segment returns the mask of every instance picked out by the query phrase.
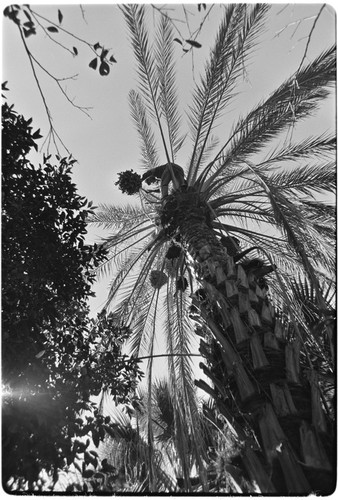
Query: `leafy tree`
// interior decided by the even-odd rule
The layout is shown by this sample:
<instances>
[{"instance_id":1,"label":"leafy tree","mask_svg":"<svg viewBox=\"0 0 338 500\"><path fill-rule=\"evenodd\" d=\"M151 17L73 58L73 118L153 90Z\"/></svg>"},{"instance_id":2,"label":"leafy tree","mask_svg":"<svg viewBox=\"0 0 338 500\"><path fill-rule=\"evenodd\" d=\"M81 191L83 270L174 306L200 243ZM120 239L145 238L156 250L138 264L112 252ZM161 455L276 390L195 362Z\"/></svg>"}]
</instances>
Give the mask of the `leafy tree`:
<instances>
[{"instance_id":1,"label":"leafy tree","mask_svg":"<svg viewBox=\"0 0 338 500\"><path fill-rule=\"evenodd\" d=\"M71 464L79 453L83 453L88 446L80 440L89 435L96 446L104 437L103 423L95 419L85 422L78 418L82 411L95 409L90 397L108 389L117 402L131 402L137 381L141 375L137 362L122 353L122 344L130 334L130 330L118 324L114 316L103 313L95 320L90 319L86 301L92 293L91 288L95 278L95 267L105 259L105 251L101 246L85 244L87 216L94 213L90 203L78 194L71 177L72 158L57 158L58 165L52 165L50 156L44 156L42 165L35 166L27 159L33 147L37 149L36 141L40 136L39 131L33 132L32 119L27 120L5 102L2 108L2 278L2 333L3 435L3 482L5 488L32 490L42 469L52 473L55 483L59 471L64 465Z\"/></svg>"},{"instance_id":2,"label":"leafy tree","mask_svg":"<svg viewBox=\"0 0 338 500\"><path fill-rule=\"evenodd\" d=\"M116 262L118 267L106 305L118 302L116 313L132 328L131 351L136 357L145 350L153 356L157 320L161 312L167 347L170 383L174 394L175 424L182 421L181 436L191 435L195 460L206 456L198 440L200 433L189 352L197 321L197 332L205 338L200 348L210 364L202 366L215 385L212 394L235 437L242 446L241 452L243 472L262 493L308 493L313 490L327 493L333 489L332 446L332 416L322 392L318 367L319 353L325 357L325 372L333 371L333 350L332 308L324 296L335 276L335 221L332 203L324 201L335 188L335 135L325 134L298 141L290 135L282 142L283 134L300 121L311 117L330 92L329 88L335 81L335 47L330 47L305 66L303 59L298 70L262 102L234 123L229 137L218 141L212 135L233 100L246 63L266 22L269 9L266 5L231 4L227 6L202 77L193 92L189 115L191 154L185 165L183 180L175 176L176 157L187 140L181 131L181 117L176 85L172 25L163 15L151 47L145 18L148 8L134 5L122 7L130 35L138 69L139 90L130 92L130 104L141 142L144 174L128 171L119 175L118 183L125 192L132 194L139 189L141 208L104 206L90 219L94 222L116 230L107 240L106 247L110 252L108 262L101 267L107 271L111 262ZM293 280L297 275L312 288L316 308L315 327L306 326ZM160 197L157 185L154 190L142 185L142 179L159 184L164 195L164 178L155 171L159 165L165 168L171 189L168 196ZM162 143L165 161L160 162L155 140L154 123ZM151 408L149 403L148 443L151 450L154 441ZM204 462L200 459L198 466L201 478L205 477ZM150 360L148 380L149 401L152 389ZM154 469L149 488L154 491L156 482ZM220 378L214 376L215 363L221 372ZM237 492L239 487L233 474L233 484ZM185 490L191 491L188 481Z\"/></svg>"}]
</instances>

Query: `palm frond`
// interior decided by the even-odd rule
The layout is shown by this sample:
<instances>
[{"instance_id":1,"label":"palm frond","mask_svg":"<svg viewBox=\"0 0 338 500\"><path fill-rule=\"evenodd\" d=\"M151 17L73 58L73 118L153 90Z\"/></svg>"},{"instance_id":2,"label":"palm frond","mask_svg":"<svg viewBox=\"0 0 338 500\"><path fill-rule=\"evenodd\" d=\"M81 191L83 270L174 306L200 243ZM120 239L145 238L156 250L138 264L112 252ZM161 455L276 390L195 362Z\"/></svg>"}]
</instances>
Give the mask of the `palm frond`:
<instances>
[{"instance_id":1,"label":"palm frond","mask_svg":"<svg viewBox=\"0 0 338 500\"><path fill-rule=\"evenodd\" d=\"M153 168L159 164L158 156L154 133L152 132L150 123L147 118L147 114L146 109L141 97L138 92L132 90L129 94L129 99L131 111L131 115L134 120L141 143L141 152L142 164L145 169Z\"/></svg>"},{"instance_id":2,"label":"palm frond","mask_svg":"<svg viewBox=\"0 0 338 500\"><path fill-rule=\"evenodd\" d=\"M139 4L126 4L120 6L126 20L131 38L131 42L138 65L138 71L140 90L142 96L144 97L147 108L156 121L159 128L166 156L168 162L170 162L170 158L166 143L160 116L160 110L158 107L158 102L159 82L152 50L149 46L148 33L145 23L145 5Z\"/></svg>"},{"instance_id":3,"label":"palm frond","mask_svg":"<svg viewBox=\"0 0 338 500\"><path fill-rule=\"evenodd\" d=\"M173 30L172 25L167 17L162 16L159 26L155 46L157 66L157 70L159 85L159 97L160 107L166 123L170 149L171 161L174 162L177 153L183 144L183 139L180 135L181 117L180 117L177 93L176 84L175 66L174 63Z\"/></svg>"},{"instance_id":4,"label":"palm frond","mask_svg":"<svg viewBox=\"0 0 338 500\"><path fill-rule=\"evenodd\" d=\"M226 7L225 15L218 32L215 44L206 67L205 76L193 95L193 104L190 121L193 132L194 149L191 158L188 179L189 184L194 182L202 159L209 136L220 113L232 97L235 84L239 75L243 69L243 65L251 50L255 39L261 27L263 18L269 7L265 4L256 4L249 13L248 6L241 4L231 4Z\"/></svg>"},{"instance_id":5,"label":"palm frond","mask_svg":"<svg viewBox=\"0 0 338 500\"><path fill-rule=\"evenodd\" d=\"M98 208L95 211L88 219L89 223L101 226L105 229L133 226L135 222L147 220L147 216L145 213L143 208L129 205L119 206L104 204L99 204Z\"/></svg>"},{"instance_id":6,"label":"palm frond","mask_svg":"<svg viewBox=\"0 0 338 500\"><path fill-rule=\"evenodd\" d=\"M249 155L259 151L274 137L295 121L305 117L312 113L321 101L329 95L328 86L334 83L336 75L335 54L335 46L323 53L310 64L284 83L265 101L248 114L244 119L240 119L235 126L230 138L223 146L213 161L218 159L226 147L227 148L222 164L217 170L205 183L205 188L212 184L220 173L231 163L245 159Z\"/></svg>"},{"instance_id":7,"label":"palm frond","mask_svg":"<svg viewBox=\"0 0 338 500\"><path fill-rule=\"evenodd\" d=\"M324 134L317 137L309 137L296 144L283 145L282 147L271 152L264 161L257 165L261 166L267 163L271 164L275 162L287 161L291 160L296 161L303 158L311 158L315 157L324 158L331 154L335 154L336 148L336 137L328 134Z\"/></svg>"},{"instance_id":8,"label":"palm frond","mask_svg":"<svg viewBox=\"0 0 338 500\"><path fill-rule=\"evenodd\" d=\"M331 161L318 165L308 165L268 175L269 185L274 186L285 193L289 191L297 191L307 195L312 196L314 192L326 191L334 193L336 189L336 167L335 162Z\"/></svg>"},{"instance_id":9,"label":"palm frond","mask_svg":"<svg viewBox=\"0 0 338 500\"><path fill-rule=\"evenodd\" d=\"M141 249L137 248L132 248L130 252L126 256L120 264L115 277L111 285L106 304L107 308L116 296L122 286L125 286L128 277L132 284L132 290L135 286L134 278L132 275L133 271L137 272L137 265L141 263L145 265L144 261L144 257L147 250L148 246L143 246ZM146 261L146 263L148 259L148 266L151 265L155 255L151 254ZM146 274L146 270L145 270L143 274ZM135 283L137 284L139 280Z\"/></svg>"}]
</instances>

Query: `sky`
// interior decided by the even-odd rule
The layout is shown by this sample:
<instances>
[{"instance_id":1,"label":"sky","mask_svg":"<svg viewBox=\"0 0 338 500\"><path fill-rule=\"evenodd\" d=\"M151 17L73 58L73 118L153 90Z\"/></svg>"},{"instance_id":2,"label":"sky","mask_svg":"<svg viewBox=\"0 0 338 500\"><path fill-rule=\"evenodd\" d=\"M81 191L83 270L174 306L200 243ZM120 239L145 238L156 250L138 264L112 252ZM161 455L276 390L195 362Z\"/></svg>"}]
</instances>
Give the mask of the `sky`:
<instances>
[{"instance_id":1,"label":"sky","mask_svg":"<svg viewBox=\"0 0 338 500\"><path fill-rule=\"evenodd\" d=\"M58 79L78 75L75 79L61 82L69 97L77 105L91 108L88 112L91 118L71 105L61 93L55 81L37 67L37 74L53 119L55 128L67 147L78 162L74 170L74 179L81 194L92 200L95 206L101 203L123 204L137 203L136 197L128 197L120 192L114 184L117 172L132 168L136 171L140 164L140 153L136 132L129 111L128 92L137 87L136 69L125 24L117 5L112 3L86 4L54 4L44 3L31 8L57 24L59 8L63 14L62 27L80 38L92 43L99 42L106 48L110 48L117 62L113 66L109 75L103 77L87 66L93 55L86 45L71 37L61 33L53 34L54 39L71 49L74 45L78 50L78 57L74 56L52 41L43 32L26 39L29 48L39 62ZM229 131L233 122L232 117L249 110L297 69L304 53L309 34L321 5L310 3L291 4L272 4L268 25L250 59L247 69L247 78L242 87L240 96L225 117L218 131L220 138ZM8 81L8 101L15 104L17 110L27 117L33 117L35 126L45 134L49 131L46 114L31 68L16 26L7 17L3 22L2 81ZM194 83L202 72L222 14L222 4L215 4L197 39L203 46L183 56L181 46L177 43L177 75L182 108L187 110ZM311 37L307 60L319 54L321 50L331 45L335 39L335 11L329 4L323 10ZM177 28L176 35L189 38L182 5L166 4ZM318 130L331 129L335 119L334 101L329 99L317 121ZM188 14L191 31L201 23L204 11L198 12L197 4L184 4ZM91 303L94 312L100 309L107 293L107 283L100 282L97 287L97 299ZM159 13L148 6L149 34ZM178 161L183 167L188 159L189 151L187 146ZM95 240L103 233L94 228L89 231L89 239Z\"/></svg>"},{"instance_id":2,"label":"sky","mask_svg":"<svg viewBox=\"0 0 338 500\"><path fill-rule=\"evenodd\" d=\"M33 10L54 22L58 23L58 9L63 13L62 28L76 35L76 39L60 32L56 34L48 33L58 42L71 49L76 46L79 56L74 56L41 32L26 39L29 49L43 67L57 78L77 77L60 82L69 97L76 105L89 107L90 118L68 102L52 78L38 68L38 78L52 116L55 128L69 150L78 162L74 168L74 178L80 194L97 204L122 204L137 203L137 198L124 196L115 185L118 172L131 168L135 170L140 169L140 153L137 136L129 110L128 92L137 87L136 69L125 23L117 5L112 3L88 4L51 4L45 2L39 5L32 5ZM246 67L246 77L238 91L239 95L216 130L218 137L227 137L235 117L248 111L297 70L305 52L309 34L322 4L309 3L272 4L269 21ZM7 18L2 21L2 81L8 81L7 99L10 104L14 102L16 110L27 118L33 117L33 124L45 134L49 131L46 113L26 54L16 26ZM203 46L184 55L181 46L177 43L177 78L182 110L187 111L194 84L201 74L222 15L223 4L215 4L197 39ZM305 62L308 62L335 41L335 10L328 4L323 10L312 33ZM108 76L102 77L87 65L93 57L89 47L77 39L101 44L117 59ZM335 103L334 98L327 100L316 120L311 122L311 131L301 127L299 133L314 134L335 128ZM191 34L184 20L185 14L181 4L166 4L177 28L176 36L188 39ZM94 315L102 308L108 289L108 279L97 282L95 289L98 296L90 302ZM198 13L197 4L185 4L191 32L200 24L205 11ZM159 13L148 4L149 35ZM188 142L177 162L184 167L188 160L190 150ZM93 227L87 235L91 243L105 233Z\"/></svg>"}]
</instances>

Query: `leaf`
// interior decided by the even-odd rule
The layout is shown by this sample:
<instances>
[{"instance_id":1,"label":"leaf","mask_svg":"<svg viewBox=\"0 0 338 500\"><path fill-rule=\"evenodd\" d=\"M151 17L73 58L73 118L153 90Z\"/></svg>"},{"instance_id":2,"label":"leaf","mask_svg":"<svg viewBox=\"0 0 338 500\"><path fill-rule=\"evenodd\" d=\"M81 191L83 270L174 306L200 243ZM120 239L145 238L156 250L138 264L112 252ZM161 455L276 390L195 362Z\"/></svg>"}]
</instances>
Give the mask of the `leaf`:
<instances>
[{"instance_id":1,"label":"leaf","mask_svg":"<svg viewBox=\"0 0 338 500\"><path fill-rule=\"evenodd\" d=\"M36 354L35 358L39 359L44 355L45 351L46 350L43 350L41 351L37 354Z\"/></svg>"},{"instance_id":2,"label":"leaf","mask_svg":"<svg viewBox=\"0 0 338 500\"><path fill-rule=\"evenodd\" d=\"M102 51L100 57L101 61L103 61L106 57L109 51L107 49L103 49L102 47Z\"/></svg>"},{"instance_id":3,"label":"leaf","mask_svg":"<svg viewBox=\"0 0 338 500\"><path fill-rule=\"evenodd\" d=\"M35 34L36 34L36 32L34 28L28 30L25 28L23 28L24 35L27 39L30 35Z\"/></svg>"},{"instance_id":4,"label":"leaf","mask_svg":"<svg viewBox=\"0 0 338 500\"><path fill-rule=\"evenodd\" d=\"M117 62L114 56L110 56L109 61L114 63L118 63Z\"/></svg>"},{"instance_id":5,"label":"leaf","mask_svg":"<svg viewBox=\"0 0 338 500\"><path fill-rule=\"evenodd\" d=\"M109 74L110 70L109 66L107 62L103 61L100 65L99 70L100 75L105 76L107 76Z\"/></svg>"},{"instance_id":6,"label":"leaf","mask_svg":"<svg viewBox=\"0 0 338 500\"><path fill-rule=\"evenodd\" d=\"M93 45L94 50L99 50L97 49L102 48L100 44L100 43L97 42L94 46Z\"/></svg>"},{"instance_id":7,"label":"leaf","mask_svg":"<svg viewBox=\"0 0 338 500\"><path fill-rule=\"evenodd\" d=\"M61 11L59 9L58 12L58 20L61 25L63 19L63 15Z\"/></svg>"},{"instance_id":8,"label":"leaf","mask_svg":"<svg viewBox=\"0 0 338 500\"><path fill-rule=\"evenodd\" d=\"M197 42L194 40L186 40L186 42L190 44L192 46L196 48L199 48L203 46L198 42Z\"/></svg>"},{"instance_id":9,"label":"leaf","mask_svg":"<svg viewBox=\"0 0 338 500\"><path fill-rule=\"evenodd\" d=\"M98 58L94 58L89 64L89 67L95 70L96 70L98 62Z\"/></svg>"},{"instance_id":10,"label":"leaf","mask_svg":"<svg viewBox=\"0 0 338 500\"><path fill-rule=\"evenodd\" d=\"M24 10L23 9L24 14L25 14L29 21L32 21L32 19L28 11Z\"/></svg>"},{"instance_id":11,"label":"leaf","mask_svg":"<svg viewBox=\"0 0 338 500\"><path fill-rule=\"evenodd\" d=\"M74 55L78 55L78 51L76 47L74 45L73 50Z\"/></svg>"},{"instance_id":12,"label":"leaf","mask_svg":"<svg viewBox=\"0 0 338 500\"><path fill-rule=\"evenodd\" d=\"M180 39L176 38L172 41L174 41L180 44L181 45L182 45L182 41Z\"/></svg>"},{"instance_id":13,"label":"leaf","mask_svg":"<svg viewBox=\"0 0 338 500\"><path fill-rule=\"evenodd\" d=\"M36 130L32 136L33 139L37 139L42 138L42 135L40 133L40 129L39 129L37 130Z\"/></svg>"},{"instance_id":14,"label":"leaf","mask_svg":"<svg viewBox=\"0 0 338 500\"><path fill-rule=\"evenodd\" d=\"M49 26L48 28L47 26L47 31L54 33L58 33L59 32L58 28L57 28L54 26Z\"/></svg>"}]
</instances>

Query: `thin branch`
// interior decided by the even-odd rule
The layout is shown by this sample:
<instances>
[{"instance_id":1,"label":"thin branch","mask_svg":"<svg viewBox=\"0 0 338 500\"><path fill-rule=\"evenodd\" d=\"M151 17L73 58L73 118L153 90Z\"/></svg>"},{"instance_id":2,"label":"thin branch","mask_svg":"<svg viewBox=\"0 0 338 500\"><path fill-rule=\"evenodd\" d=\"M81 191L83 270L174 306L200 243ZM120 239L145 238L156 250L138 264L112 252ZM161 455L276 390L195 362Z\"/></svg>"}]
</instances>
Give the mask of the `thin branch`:
<instances>
[{"instance_id":1,"label":"thin branch","mask_svg":"<svg viewBox=\"0 0 338 500\"><path fill-rule=\"evenodd\" d=\"M29 9L32 14L33 15L38 17L42 19L48 23L54 26L59 30L63 32L77 40L86 45L96 54L96 52L94 48L94 45L79 37L78 36L62 27L58 24L53 22L41 15L29 8Z\"/></svg>"},{"instance_id":2,"label":"thin branch","mask_svg":"<svg viewBox=\"0 0 338 500\"><path fill-rule=\"evenodd\" d=\"M312 27L309 34L303 57L297 70L296 73L297 74L301 67L307 55L308 48L311 40L312 35L314 31L316 25L322 12L326 6L326 4L323 4L320 9L315 19Z\"/></svg>"},{"instance_id":3,"label":"thin branch","mask_svg":"<svg viewBox=\"0 0 338 500\"><path fill-rule=\"evenodd\" d=\"M51 78L55 81L63 95L65 96L67 100L74 108L78 109L91 119L91 117L87 111L85 110L91 109L93 109L89 107L85 107L77 105L72 101L66 92L63 88L60 83L61 81L70 80L74 80L79 75L77 74L73 75L69 77L59 78L56 77L49 72L33 55L29 50L27 46L26 46L30 56L32 59L40 68L43 71Z\"/></svg>"},{"instance_id":4,"label":"thin branch","mask_svg":"<svg viewBox=\"0 0 338 500\"><path fill-rule=\"evenodd\" d=\"M88 24L86 19L85 16L85 12L84 7L80 4L79 6L81 10L81 14L83 19L86 24Z\"/></svg>"},{"instance_id":5,"label":"thin branch","mask_svg":"<svg viewBox=\"0 0 338 500\"><path fill-rule=\"evenodd\" d=\"M42 145L43 147L48 137L48 149L52 139L58 154L59 154L59 150L56 141L55 136L59 140L61 144L69 155L70 152L56 131L52 122L51 114L49 109L37 75L35 69L32 55L26 43L26 41L20 26L18 26L19 31L27 54L29 59L33 74L35 80L46 111L47 117L49 124L50 129L46 139Z\"/></svg>"},{"instance_id":6,"label":"thin branch","mask_svg":"<svg viewBox=\"0 0 338 500\"><path fill-rule=\"evenodd\" d=\"M191 353L187 354L181 353L171 353L167 354L163 354L148 356L140 357L136 358L137 361L146 359L162 357L189 357L193 356L202 357L202 355L200 354Z\"/></svg>"},{"instance_id":7,"label":"thin branch","mask_svg":"<svg viewBox=\"0 0 338 500\"><path fill-rule=\"evenodd\" d=\"M68 48L58 41L53 38L48 31L41 23L37 17L37 16L32 10L31 12L32 16L38 25L43 31L48 38L56 44L60 46L65 50L74 55L73 51ZM59 25L58 28L59 30Z\"/></svg>"}]
</instances>

